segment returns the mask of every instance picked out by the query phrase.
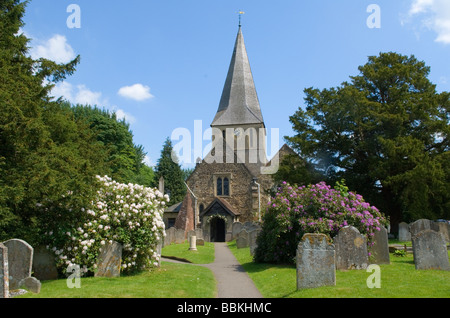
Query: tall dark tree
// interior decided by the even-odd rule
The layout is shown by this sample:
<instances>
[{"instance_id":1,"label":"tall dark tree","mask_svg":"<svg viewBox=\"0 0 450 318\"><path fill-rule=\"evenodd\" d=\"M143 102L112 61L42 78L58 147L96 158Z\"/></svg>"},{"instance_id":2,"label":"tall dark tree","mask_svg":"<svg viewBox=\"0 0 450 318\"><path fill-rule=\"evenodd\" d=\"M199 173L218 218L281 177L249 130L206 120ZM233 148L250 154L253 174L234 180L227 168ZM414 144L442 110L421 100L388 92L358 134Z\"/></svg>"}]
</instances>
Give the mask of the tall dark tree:
<instances>
[{"instance_id":1,"label":"tall dark tree","mask_svg":"<svg viewBox=\"0 0 450 318\"><path fill-rule=\"evenodd\" d=\"M438 93L434 84L428 79L430 68L413 56L405 56L390 52L369 57L367 64L359 67L360 74L351 78L351 83L345 82L339 87L321 90L312 88L306 89L306 109L299 109L290 119L296 135L287 138L293 148L323 173L331 183L345 178L350 189L358 191L370 202L377 205L384 212L389 215L394 226L403 220L408 221L419 218L449 218L450 205L449 122L450 93L446 92Z\"/></svg>"},{"instance_id":2,"label":"tall dark tree","mask_svg":"<svg viewBox=\"0 0 450 318\"><path fill-rule=\"evenodd\" d=\"M185 195L187 190L184 181L184 174L178 162L177 156L173 150L173 146L171 140L167 138L164 144L161 152L161 156L158 160L157 164L155 168L155 183L162 177L164 178L165 187L165 191L170 197L170 204L175 204L179 202L183 201Z\"/></svg>"},{"instance_id":3,"label":"tall dark tree","mask_svg":"<svg viewBox=\"0 0 450 318\"><path fill-rule=\"evenodd\" d=\"M64 225L80 218L80 208L91 200L90 193L94 192L95 174L104 172L103 151L87 127L74 121L71 114L65 110L60 101L52 101L48 93L57 82L72 74L79 61L79 56L67 64L59 64L45 59L33 60L28 53L28 38L19 32L23 24L22 20L27 2L16 0L0 0L0 114L0 192L0 240L18 236L34 244L47 228L59 228L62 232ZM68 214L67 205L73 208Z\"/></svg>"}]
</instances>

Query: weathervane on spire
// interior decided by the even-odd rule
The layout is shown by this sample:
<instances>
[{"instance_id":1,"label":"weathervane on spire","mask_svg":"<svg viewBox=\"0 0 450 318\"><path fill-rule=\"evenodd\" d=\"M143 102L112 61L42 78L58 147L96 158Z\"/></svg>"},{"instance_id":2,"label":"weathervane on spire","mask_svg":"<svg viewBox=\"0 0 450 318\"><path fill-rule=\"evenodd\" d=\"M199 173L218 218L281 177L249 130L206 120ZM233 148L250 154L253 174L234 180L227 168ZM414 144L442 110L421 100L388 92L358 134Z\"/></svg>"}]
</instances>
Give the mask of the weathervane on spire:
<instances>
[{"instance_id":1,"label":"weathervane on spire","mask_svg":"<svg viewBox=\"0 0 450 318\"><path fill-rule=\"evenodd\" d=\"M244 13L245 15L245 12L241 10L237 13L239 13L239 27L241 27L241 18Z\"/></svg>"}]
</instances>

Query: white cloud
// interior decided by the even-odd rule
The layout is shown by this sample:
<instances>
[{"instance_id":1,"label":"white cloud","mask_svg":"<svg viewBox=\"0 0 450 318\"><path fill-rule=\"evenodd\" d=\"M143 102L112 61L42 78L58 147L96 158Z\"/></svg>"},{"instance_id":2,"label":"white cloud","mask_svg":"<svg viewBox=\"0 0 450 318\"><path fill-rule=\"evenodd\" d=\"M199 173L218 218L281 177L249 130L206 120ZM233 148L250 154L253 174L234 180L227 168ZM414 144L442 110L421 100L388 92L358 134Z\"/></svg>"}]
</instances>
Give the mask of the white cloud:
<instances>
[{"instance_id":1,"label":"white cloud","mask_svg":"<svg viewBox=\"0 0 450 318\"><path fill-rule=\"evenodd\" d=\"M130 124L134 124L136 122L136 118L130 114L126 112L121 109L115 109L114 111L116 114L117 119L119 120L126 119L124 120Z\"/></svg>"},{"instance_id":2,"label":"white cloud","mask_svg":"<svg viewBox=\"0 0 450 318\"><path fill-rule=\"evenodd\" d=\"M79 85L75 86L68 82L61 82L56 85L51 92L50 95L56 98L63 97L69 101L74 104L78 104L95 106L96 105L100 107L107 105L107 100L102 98L102 92L95 92L89 89L84 85Z\"/></svg>"},{"instance_id":3,"label":"white cloud","mask_svg":"<svg viewBox=\"0 0 450 318\"><path fill-rule=\"evenodd\" d=\"M150 167L155 166L155 165L151 159L147 154L144 158L144 161L143 159L144 164L145 164Z\"/></svg>"},{"instance_id":4,"label":"white cloud","mask_svg":"<svg viewBox=\"0 0 450 318\"><path fill-rule=\"evenodd\" d=\"M131 86L126 86L119 89L118 94L123 97L134 100L138 101L142 101L153 98L154 97L150 92L150 87L142 85L143 84L135 84Z\"/></svg>"},{"instance_id":5,"label":"white cloud","mask_svg":"<svg viewBox=\"0 0 450 318\"><path fill-rule=\"evenodd\" d=\"M419 15L423 17L421 21L422 26L433 31L437 33L436 42L447 44L450 44L450 0L414 0L412 4L408 13L409 18L413 18L419 16Z\"/></svg>"},{"instance_id":6,"label":"white cloud","mask_svg":"<svg viewBox=\"0 0 450 318\"><path fill-rule=\"evenodd\" d=\"M76 57L75 53L73 49L67 42L66 37L62 35L56 34L51 38L34 47L30 50L32 58L36 59L41 58L45 58L53 61L57 63L67 63L71 61ZM37 41L38 43L41 41Z\"/></svg>"}]
</instances>

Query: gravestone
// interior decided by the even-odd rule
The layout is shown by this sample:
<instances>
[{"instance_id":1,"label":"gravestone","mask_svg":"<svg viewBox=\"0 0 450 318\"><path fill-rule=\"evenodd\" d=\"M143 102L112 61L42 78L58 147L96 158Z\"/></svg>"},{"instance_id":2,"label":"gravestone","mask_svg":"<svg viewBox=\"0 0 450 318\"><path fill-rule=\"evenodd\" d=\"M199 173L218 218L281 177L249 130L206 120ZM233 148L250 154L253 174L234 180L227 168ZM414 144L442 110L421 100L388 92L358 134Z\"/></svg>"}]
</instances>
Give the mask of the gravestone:
<instances>
[{"instance_id":1,"label":"gravestone","mask_svg":"<svg viewBox=\"0 0 450 318\"><path fill-rule=\"evenodd\" d=\"M190 246L189 251L197 251L197 245L196 247L197 237L195 236L191 236L189 240L189 242Z\"/></svg>"},{"instance_id":2,"label":"gravestone","mask_svg":"<svg viewBox=\"0 0 450 318\"><path fill-rule=\"evenodd\" d=\"M9 280L9 289L14 290L19 289L21 280L31 276L32 268L33 252L33 248L26 242L22 240L17 239L13 239L7 241L3 243L8 249Z\"/></svg>"},{"instance_id":3,"label":"gravestone","mask_svg":"<svg viewBox=\"0 0 450 318\"><path fill-rule=\"evenodd\" d=\"M399 241L411 241L411 234L409 228L409 224L405 223L406 222L401 222L399 225L399 233L398 237Z\"/></svg>"},{"instance_id":4,"label":"gravestone","mask_svg":"<svg viewBox=\"0 0 450 318\"><path fill-rule=\"evenodd\" d=\"M203 238L197 238L196 245L199 246L204 246L205 244L205 242Z\"/></svg>"},{"instance_id":5,"label":"gravestone","mask_svg":"<svg viewBox=\"0 0 450 318\"><path fill-rule=\"evenodd\" d=\"M360 233L354 226L347 226L340 229L337 236L334 238L334 242L336 254L336 269L341 270L362 269L366 269L369 263L368 258L367 241L365 236L360 234Z\"/></svg>"},{"instance_id":6,"label":"gravestone","mask_svg":"<svg viewBox=\"0 0 450 318\"><path fill-rule=\"evenodd\" d=\"M53 253L44 247L40 246L35 249L33 255L33 262L32 266L33 276L42 281L50 280L54 280L58 279L58 274L55 262L55 257Z\"/></svg>"},{"instance_id":7,"label":"gravestone","mask_svg":"<svg viewBox=\"0 0 450 318\"><path fill-rule=\"evenodd\" d=\"M245 248L249 246L249 233L244 229L242 229L238 236L236 240L236 244L237 248Z\"/></svg>"},{"instance_id":8,"label":"gravestone","mask_svg":"<svg viewBox=\"0 0 450 318\"><path fill-rule=\"evenodd\" d=\"M121 262L122 254L122 249L123 249L122 245L116 242L111 243L113 244L108 243L100 248L100 252L97 261L97 272L95 273L95 277L120 277Z\"/></svg>"},{"instance_id":9,"label":"gravestone","mask_svg":"<svg viewBox=\"0 0 450 318\"><path fill-rule=\"evenodd\" d=\"M178 244L183 244L185 241L185 231L182 229L175 229L175 243Z\"/></svg>"},{"instance_id":10,"label":"gravestone","mask_svg":"<svg viewBox=\"0 0 450 318\"><path fill-rule=\"evenodd\" d=\"M158 266L160 269L161 265L161 257L162 253L163 241L160 239L157 244L157 245L156 249L157 247L158 262Z\"/></svg>"},{"instance_id":11,"label":"gravestone","mask_svg":"<svg viewBox=\"0 0 450 318\"><path fill-rule=\"evenodd\" d=\"M258 230L254 230L249 233L249 239L250 255L252 255L253 256L257 247L257 238L259 234L262 231L257 229Z\"/></svg>"},{"instance_id":12,"label":"gravestone","mask_svg":"<svg viewBox=\"0 0 450 318\"><path fill-rule=\"evenodd\" d=\"M243 228L243 224L239 222L234 222L232 225L232 239L233 239L237 238L239 234L242 230Z\"/></svg>"},{"instance_id":13,"label":"gravestone","mask_svg":"<svg viewBox=\"0 0 450 318\"><path fill-rule=\"evenodd\" d=\"M334 246L325 234L305 234L298 246L296 254L297 290L308 288L314 288L324 286L336 286L335 251Z\"/></svg>"},{"instance_id":14,"label":"gravestone","mask_svg":"<svg viewBox=\"0 0 450 318\"><path fill-rule=\"evenodd\" d=\"M9 298L9 279L8 260L8 250L6 246L1 243L0 244L0 299L3 298Z\"/></svg>"},{"instance_id":15,"label":"gravestone","mask_svg":"<svg viewBox=\"0 0 450 318\"><path fill-rule=\"evenodd\" d=\"M374 244L370 249L371 255L370 260L372 264L390 264L389 248L388 235L386 228L380 226L380 231L375 231L373 240Z\"/></svg>"},{"instance_id":16,"label":"gravestone","mask_svg":"<svg viewBox=\"0 0 450 318\"><path fill-rule=\"evenodd\" d=\"M432 225L432 221L431 221L427 219L420 219L410 224L410 229L411 237L418 234L420 232L424 230L428 230L429 229L433 230Z\"/></svg>"},{"instance_id":17,"label":"gravestone","mask_svg":"<svg viewBox=\"0 0 450 318\"><path fill-rule=\"evenodd\" d=\"M447 243L450 243L450 224L447 222L432 222L432 229L438 232L442 233Z\"/></svg>"},{"instance_id":18,"label":"gravestone","mask_svg":"<svg viewBox=\"0 0 450 318\"><path fill-rule=\"evenodd\" d=\"M176 231L174 227L169 228L171 229L166 230L166 235L164 239L164 246L166 246L171 245L174 241L175 243L175 231Z\"/></svg>"},{"instance_id":19,"label":"gravestone","mask_svg":"<svg viewBox=\"0 0 450 318\"><path fill-rule=\"evenodd\" d=\"M422 270L426 269L445 270L450 271L450 265L445 240L442 234L431 229L427 229L418 233L412 237L413 254L416 270Z\"/></svg>"},{"instance_id":20,"label":"gravestone","mask_svg":"<svg viewBox=\"0 0 450 318\"><path fill-rule=\"evenodd\" d=\"M40 293L41 287L41 283L37 278L33 277L28 277L24 279L19 283L19 286L28 290L33 293L38 294Z\"/></svg>"}]
</instances>

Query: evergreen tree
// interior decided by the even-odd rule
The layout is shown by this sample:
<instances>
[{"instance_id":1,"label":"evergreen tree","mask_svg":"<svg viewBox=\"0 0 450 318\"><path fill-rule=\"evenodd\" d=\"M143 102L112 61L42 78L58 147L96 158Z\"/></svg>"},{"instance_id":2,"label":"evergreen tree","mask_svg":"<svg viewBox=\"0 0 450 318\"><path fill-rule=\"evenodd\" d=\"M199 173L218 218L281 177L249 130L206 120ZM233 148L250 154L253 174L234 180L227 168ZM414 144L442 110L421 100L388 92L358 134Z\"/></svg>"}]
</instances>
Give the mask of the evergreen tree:
<instances>
[{"instance_id":1,"label":"evergreen tree","mask_svg":"<svg viewBox=\"0 0 450 318\"><path fill-rule=\"evenodd\" d=\"M158 160L155 170L155 182L158 182L161 177L165 178L164 179L165 187L165 194L169 194L170 198L170 204L175 204L181 202L186 194L186 187L184 183L184 175L182 170L180 166L176 155L173 150L173 146L171 141L168 137L164 144L161 152L161 156Z\"/></svg>"},{"instance_id":2,"label":"evergreen tree","mask_svg":"<svg viewBox=\"0 0 450 318\"><path fill-rule=\"evenodd\" d=\"M27 3L16 0L0 0L0 111L2 115L0 119L0 241L14 237L22 238L32 244L37 244L42 232L52 229L64 230L64 226L81 218L81 207L86 206L95 190L95 174L104 172L104 152L89 129L84 125L75 122L70 113L65 110L60 101L51 101L48 93L57 82L72 74L79 61L79 56L67 64L59 64L45 59L33 60L29 55L27 46L29 39L19 32ZM73 210L67 211L69 205Z\"/></svg>"},{"instance_id":3,"label":"evergreen tree","mask_svg":"<svg viewBox=\"0 0 450 318\"><path fill-rule=\"evenodd\" d=\"M310 88L305 90L306 109L299 109L290 119L296 135L287 139L293 148L323 173L329 183L345 179L349 188L360 193L369 201L389 215L394 225L402 221L409 221L420 218L449 218L450 194L449 133L449 118L450 92L436 93L436 87L428 79L430 68L413 56L404 56L391 52L369 57L368 63L359 67L360 74L351 78L351 83L345 82L339 87L321 90Z\"/></svg>"}]
</instances>

